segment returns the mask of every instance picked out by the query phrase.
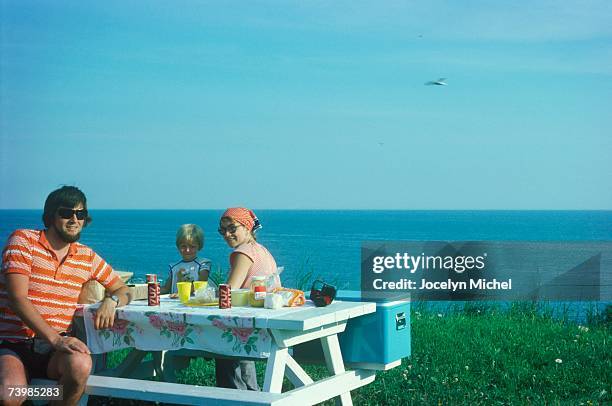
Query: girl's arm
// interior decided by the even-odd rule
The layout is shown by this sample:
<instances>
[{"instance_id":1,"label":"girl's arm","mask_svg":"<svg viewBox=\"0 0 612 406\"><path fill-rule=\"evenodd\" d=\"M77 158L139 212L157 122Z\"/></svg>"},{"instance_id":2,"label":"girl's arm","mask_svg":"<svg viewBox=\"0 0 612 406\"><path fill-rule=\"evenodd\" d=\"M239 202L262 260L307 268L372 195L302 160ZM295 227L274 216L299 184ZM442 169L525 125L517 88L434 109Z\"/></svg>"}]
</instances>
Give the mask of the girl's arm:
<instances>
[{"instance_id":1,"label":"girl's arm","mask_svg":"<svg viewBox=\"0 0 612 406\"><path fill-rule=\"evenodd\" d=\"M230 260L231 268L229 274L227 283L232 287L236 289L241 288L246 278L248 271L254 262L246 255L239 252L235 252L231 255Z\"/></svg>"}]
</instances>

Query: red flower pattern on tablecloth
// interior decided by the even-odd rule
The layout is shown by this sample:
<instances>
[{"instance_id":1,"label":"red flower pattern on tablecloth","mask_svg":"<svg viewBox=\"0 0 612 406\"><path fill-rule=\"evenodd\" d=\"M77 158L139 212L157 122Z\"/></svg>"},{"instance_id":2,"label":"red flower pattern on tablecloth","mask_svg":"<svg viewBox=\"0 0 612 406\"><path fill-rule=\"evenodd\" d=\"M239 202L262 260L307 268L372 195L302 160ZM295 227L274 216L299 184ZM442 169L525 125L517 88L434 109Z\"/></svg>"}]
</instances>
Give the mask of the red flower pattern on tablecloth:
<instances>
[{"instance_id":1,"label":"red flower pattern on tablecloth","mask_svg":"<svg viewBox=\"0 0 612 406\"><path fill-rule=\"evenodd\" d=\"M134 345L135 342L133 332L142 333L142 329L136 326L135 323L116 317L113 324L110 328L98 330L97 332L99 336L107 340L112 337L112 342L114 347L117 347L124 343L128 345ZM94 310L89 313L94 322L96 315L96 311Z\"/></svg>"},{"instance_id":2,"label":"red flower pattern on tablecloth","mask_svg":"<svg viewBox=\"0 0 612 406\"><path fill-rule=\"evenodd\" d=\"M172 346L175 347L180 348L187 343L193 344L194 342L190 335L194 332L195 328L192 324L186 322L184 316L177 317L170 314L160 314L152 312L146 312L145 314L148 318L151 326L160 331L160 336L164 336L172 340Z\"/></svg>"},{"instance_id":3,"label":"red flower pattern on tablecloth","mask_svg":"<svg viewBox=\"0 0 612 406\"><path fill-rule=\"evenodd\" d=\"M213 326L222 330L223 332L221 338L226 340L229 343L233 342L232 350L234 353L245 352L249 354L257 351L256 343L260 337L265 339L268 336L265 330L257 328L252 328L238 327L238 324L243 324L238 317L228 318L230 317L224 318L225 324L220 316L210 315L208 318ZM228 326L228 324L234 324L234 326Z\"/></svg>"},{"instance_id":4,"label":"red flower pattern on tablecloth","mask_svg":"<svg viewBox=\"0 0 612 406\"><path fill-rule=\"evenodd\" d=\"M250 328L232 328L231 331L232 331L232 335L238 338L242 343L246 343L253 332L254 329Z\"/></svg>"},{"instance_id":5,"label":"red flower pattern on tablecloth","mask_svg":"<svg viewBox=\"0 0 612 406\"><path fill-rule=\"evenodd\" d=\"M157 329L161 329L162 328L164 323L162 319L157 315L150 315L148 318L151 325Z\"/></svg>"},{"instance_id":6,"label":"red flower pattern on tablecloth","mask_svg":"<svg viewBox=\"0 0 612 406\"><path fill-rule=\"evenodd\" d=\"M227 327L226 326L219 318L216 318L212 320L213 327L214 326L222 330L226 330Z\"/></svg>"},{"instance_id":7,"label":"red flower pattern on tablecloth","mask_svg":"<svg viewBox=\"0 0 612 406\"><path fill-rule=\"evenodd\" d=\"M184 323L168 322L168 328L171 332L175 332L180 335L184 334L186 330L186 324Z\"/></svg>"},{"instance_id":8,"label":"red flower pattern on tablecloth","mask_svg":"<svg viewBox=\"0 0 612 406\"><path fill-rule=\"evenodd\" d=\"M112 332L117 334L122 335L126 334L128 326L130 325L130 322L126 320L120 319L115 319L113 326L111 328Z\"/></svg>"}]
</instances>

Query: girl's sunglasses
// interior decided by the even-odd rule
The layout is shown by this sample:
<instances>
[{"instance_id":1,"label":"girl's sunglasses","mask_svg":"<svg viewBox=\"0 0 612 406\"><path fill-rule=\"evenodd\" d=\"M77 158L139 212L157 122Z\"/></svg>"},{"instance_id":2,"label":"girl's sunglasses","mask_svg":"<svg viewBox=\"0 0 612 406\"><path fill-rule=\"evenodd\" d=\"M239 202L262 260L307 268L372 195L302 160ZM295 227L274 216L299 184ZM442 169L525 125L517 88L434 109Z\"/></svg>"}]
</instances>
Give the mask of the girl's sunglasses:
<instances>
[{"instance_id":1,"label":"girl's sunglasses","mask_svg":"<svg viewBox=\"0 0 612 406\"><path fill-rule=\"evenodd\" d=\"M86 219L88 215L88 211L85 209L81 209L75 210L77 209L63 208L58 208L57 213L61 218L66 219L70 219L75 215L78 220L82 220Z\"/></svg>"}]
</instances>

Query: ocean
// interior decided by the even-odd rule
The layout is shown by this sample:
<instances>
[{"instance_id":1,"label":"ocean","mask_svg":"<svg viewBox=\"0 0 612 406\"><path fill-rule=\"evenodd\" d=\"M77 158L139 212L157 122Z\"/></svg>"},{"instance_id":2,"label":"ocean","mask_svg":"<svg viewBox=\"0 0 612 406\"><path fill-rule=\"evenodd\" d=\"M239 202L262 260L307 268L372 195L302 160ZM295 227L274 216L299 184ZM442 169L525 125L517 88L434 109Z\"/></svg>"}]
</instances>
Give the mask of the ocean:
<instances>
[{"instance_id":1,"label":"ocean","mask_svg":"<svg viewBox=\"0 0 612 406\"><path fill-rule=\"evenodd\" d=\"M257 239L268 248L275 257L279 266L284 266L283 285L290 287L295 286L301 276L308 274L336 284L342 289L360 289L360 245L363 240L462 241L512 240L517 241L612 241L612 211L393 211L257 210L257 214L263 225ZM186 223L196 223L205 230L205 245L201 255L213 260L213 268L225 273L228 269L228 257L230 250L217 232L220 210L98 210L92 209L93 222L82 232L81 242L90 246L117 270L133 272L135 281L143 281L146 273L156 273L163 279L167 274L168 264L181 260L175 245L175 234L179 225ZM0 210L0 239L4 242L13 230L19 228L42 228L41 210Z\"/></svg>"}]
</instances>

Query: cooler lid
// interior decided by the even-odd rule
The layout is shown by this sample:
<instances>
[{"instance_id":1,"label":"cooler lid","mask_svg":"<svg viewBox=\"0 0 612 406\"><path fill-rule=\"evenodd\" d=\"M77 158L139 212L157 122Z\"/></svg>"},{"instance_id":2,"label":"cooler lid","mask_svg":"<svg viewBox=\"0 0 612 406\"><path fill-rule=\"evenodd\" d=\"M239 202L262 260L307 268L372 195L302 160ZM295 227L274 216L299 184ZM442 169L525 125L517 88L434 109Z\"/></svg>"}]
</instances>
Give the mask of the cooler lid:
<instances>
[{"instance_id":1,"label":"cooler lid","mask_svg":"<svg viewBox=\"0 0 612 406\"><path fill-rule=\"evenodd\" d=\"M367 293L364 295L362 295L362 291L358 290L338 290L336 296L336 300L356 302L359 301L381 303L401 302L405 302L410 301L410 294L404 292L395 294L387 292L377 295L373 293Z\"/></svg>"}]
</instances>

